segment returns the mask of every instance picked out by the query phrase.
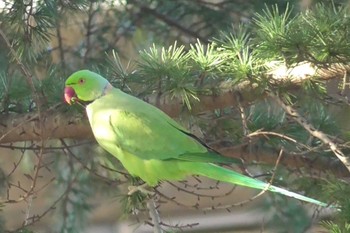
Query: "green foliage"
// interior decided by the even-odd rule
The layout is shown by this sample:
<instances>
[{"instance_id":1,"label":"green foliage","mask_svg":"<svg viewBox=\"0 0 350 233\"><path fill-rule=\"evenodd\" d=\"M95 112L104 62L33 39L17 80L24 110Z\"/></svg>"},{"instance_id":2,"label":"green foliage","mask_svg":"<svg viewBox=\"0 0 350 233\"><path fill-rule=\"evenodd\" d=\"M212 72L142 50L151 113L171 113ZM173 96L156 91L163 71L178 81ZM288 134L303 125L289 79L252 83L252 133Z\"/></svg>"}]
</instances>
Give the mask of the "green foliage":
<instances>
[{"instance_id":1,"label":"green foliage","mask_svg":"<svg viewBox=\"0 0 350 233\"><path fill-rule=\"evenodd\" d=\"M312 221L308 215L307 211L301 206L292 201L287 201L282 197L274 196L273 202L278 204L276 205L284 208L277 208L274 213L271 219L267 224L273 231L284 233L290 232L301 233L305 232L309 228ZM265 204L267 209L274 206L271 201Z\"/></svg>"},{"instance_id":2,"label":"green foliage","mask_svg":"<svg viewBox=\"0 0 350 233\"><path fill-rule=\"evenodd\" d=\"M324 193L334 200L335 200L335 204L337 204L341 210L334 221L334 223L337 223L340 229L347 230L345 229L349 227L350 221L349 223L350 215L350 200L347 198L350 193L350 189L347 183L341 180L336 179L335 177L331 176L326 182L327 182L327 184L323 186L325 192ZM344 232L348 232L350 231L346 231Z\"/></svg>"},{"instance_id":3,"label":"green foliage","mask_svg":"<svg viewBox=\"0 0 350 233\"><path fill-rule=\"evenodd\" d=\"M237 84L243 80L248 79L254 82L259 79L258 73L261 67L261 60L257 59L253 50L252 45L250 40L252 36L248 33L247 29L240 25L237 30L232 33L222 33L221 38L216 39L217 47L221 59L225 61L224 66L222 70L226 76L229 75L229 78L232 82L232 84ZM251 78L254 77L254 79Z\"/></svg>"},{"instance_id":4,"label":"green foliage","mask_svg":"<svg viewBox=\"0 0 350 233\"><path fill-rule=\"evenodd\" d=\"M190 53L186 53L183 46L178 47L176 42L167 49L163 48L159 49L155 45L148 51L144 51L140 52L140 59L139 66L141 70L141 75L148 78L146 82L152 85L152 86L145 84L148 91L156 89L160 93L169 93L171 97L181 99L190 110L191 108L191 99L198 100L196 96L196 90L193 85L193 80L188 71L189 68L188 61L190 57Z\"/></svg>"},{"instance_id":5,"label":"green foliage","mask_svg":"<svg viewBox=\"0 0 350 233\"><path fill-rule=\"evenodd\" d=\"M283 59L290 65L296 62L307 61L317 64L323 64L331 62L342 62L345 57L349 55L349 43L347 39L349 31L348 25L349 25L347 14L348 10L346 7L336 6L330 3L326 4L321 3L316 5L312 10L308 10L295 16L291 15L292 11L287 7L285 11L281 14L277 6L264 10L262 14L257 14L254 20L258 27L255 40L259 43L258 54L266 59Z\"/></svg>"},{"instance_id":6,"label":"green foliage","mask_svg":"<svg viewBox=\"0 0 350 233\"><path fill-rule=\"evenodd\" d=\"M198 38L202 41L206 42L212 37L216 36L220 31L225 30L235 23L236 23L233 19L233 15L241 15L242 12L249 14L249 10L252 5L260 4L258 2L242 1L237 0L216 2L200 1L186 1L188 0L173 1L159 0L161 1L145 0L128 0L127 3L135 9L139 9L145 13L139 16L143 21L142 30L147 31L153 40L151 41L171 43L175 40L182 41L188 41L189 38L193 43Z\"/></svg>"},{"instance_id":7,"label":"green foliage","mask_svg":"<svg viewBox=\"0 0 350 233\"><path fill-rule=\"evenodd\" d=\"M15 232L16 233L35 233L35 232L26 228L24 228L20 230Z\"/></svg>"},{"instance_id":8,"label":"green foliage","mask_svg":"<svg viewBox=\"0 0 350 233\"><path fill-rule=\"evenodd\" d=\"M149 83L155 85L154 90L158 85L158 90L161 92L168 91L168 89L164 89L164 87L175 87L186 81L188 75L187 71L188 67L187 62L189 58L189 54L185 53L183 45L178 47L176 41L173 45L169 46L169 48L161 47L163 48L158 48L154 45L147 51L140 51L140 58L139 67L142 71L145 78L147 78Z\"/></svg>"},{"instance_id":9,"label":"green foliage","mask_svg":"<svg viewBox=\"0 0 350 233\"><path fill-rule=\"evenodd\" d=\"M30 111L31 99L27 99L31 94L31 92L24 80L22 75L15 72L11 74L4 73L0 74L0 80L1 103L1 111L8 112L8 111L15 112L23 112Z\"/></svg>"},{"instance_id":10,"label":"green foliage","mask_svg":"<svg viewBox=\"0 0 350 233\"><path fill-rule=\"evenodd\" d=\"M337 7L332 4L317 4L312 11L308 11L301 15L298 23L300 23L299 27L305 27L305 34L303 39L305 46L308 50L306 56L310 60L314 62L320 63L337 62L341 61L350 54L348 37L349 39L349 18L344 16L348 15L348 10L344 7Z\"/></svg>"},{"instance_id":11,"label":"green foliage","mask_svg":"<svg viewBox=\"0 0 350 233\"><path fill-rule=\"evenodd\" d=\"M205 81L206 80L216 79L218 71L224 62L224 60L222 56L217 52L217 48L215 44L213 43L212 43L208 45L207 46L203 44L198 40L196 44L192 45L191 43L190 46L189 55L193 63L193 69L201 80L200 81L202 85L205 77Z\"/></svg>"},{"instance_id":12,"label":"green foliage","mask_svg":"<svg viewBox=\"0 0 350 233\"><path fill-rule=\"evenodd\" d=\"M127 85L126 86L127 79L129 79L131 75L128 71L127 69L130 68L129 65L131 63L128 63L128 67L126 68L125 69L118 54L115 50L112 50L111 54L107 54L107 65L106 70L110 69L109 75L107 76L112 77L114 77L114 80L110 80L123 91L124 90Z\"/></svg>"},{"instance_id":13,"label":"green foliage","mask_svg":"<svg viewBox=\"0 0 350 233\"><path fill-rule=\"evenodd\" d=\"M44 93L46 102L46 107L50 107L57 103L61 102L62 100L62 90L64 87L64 81L66 81L62 78L64 77L59 68L55 65L50 65L52 66L47 67L46 74L45 73L46 78L39 80L36 84L37 90L40 90L42 94L43 93Z\"/></svg>"},{"instance_id":14,"label":"green foliage","mask_svg":"<svg viewBox=\"0 0 350 233\"><path fill-rule=\"evenodd\" d=\"M349 233L350 231L350 224L347 223L343 226L336 224L332 221L322 221L321 224L324 227L331 233Z\"/></svg>"},{"instance_id":15,"label":"green foliage","mask_svg":"<svg viewBox=\"0 0 350 233\"><path fill-rule=\"evenodd\" d=\"M258 49L259 51L258 53L266 59L282 59L289 54L288 48L290 47L290 35L296 33L291 31L291 29L295 19L291 15L291 11L288 6L281 14L277 6L271 7L273 8L266 7L262 14L257 13L254 19L255 24L257 25L256 36L255 40L259 45ZM292 53L293 55L296 53Z\"/></svg>"}]
</instances>

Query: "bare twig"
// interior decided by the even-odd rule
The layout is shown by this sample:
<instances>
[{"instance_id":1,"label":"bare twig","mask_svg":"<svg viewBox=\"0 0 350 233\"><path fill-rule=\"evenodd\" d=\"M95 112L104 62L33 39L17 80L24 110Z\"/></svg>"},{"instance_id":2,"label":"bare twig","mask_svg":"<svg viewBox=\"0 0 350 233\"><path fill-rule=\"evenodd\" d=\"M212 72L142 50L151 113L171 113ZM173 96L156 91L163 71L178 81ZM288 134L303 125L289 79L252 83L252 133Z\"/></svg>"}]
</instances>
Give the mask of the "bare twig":
<instances>
[{"instance_id":1,"label":"bare twig","mask_svg":"<svg viewBox=\"0 0 350 233\"><path fill-rule=\"evenodd\" d=\"M38 216L38 214L30 216L26 219L26 222L23 222L22 226L13 231L9 231L14 233L16 232L20 232L20 230L33 224L39 221L44 217L51 211L55 209L56 205L65 197L67 196L67 195L70 191L79 174L77 173L75 177L73 177L73 178L64 191L47 209L40 214Z\"/></svg>"},{"instance_id":2,"label":"bare twig","mask_svg":"<svg viewBox=\"0 0 350 233\"><path fill-rule=\"evenodd\" d=\"M278 157L275 164L274 168L273 168L271 177L265 188L260 192L254 196L246 200L236 203L228 205L223 206L219 206L213 209L224 209L229 210L229 209L237 206L241 206L250 202L256 199L262 195L267 191L268 191L273 182L275 175L275 173L282 157L283 151L283 149L281 149ZM214 208L212 207L208 208L204 208L203 210L211 210Z\"/></svg>"},{"instance_id":3,"label":"bare twig","mask_svg":"<svg viewBox=\"0 0 350 233\"><path fill-rule=\"evenodd\" d=\"M13 57L22 72L23 73L27 83L32 92L33 99L36 105L37 115L39 121L38 124L38 131L37 131L40 135L39 139L41 143L41 148L45 147L44 146L44 140L43 135L44 132L42 116L41 107L44 99L40 98L39 94L34 84L33 76L29 70L24 64L9 41L5 33L0 29L0 34L7 46L10 51L10 53ZM43 149L39 149L37 157L37 163L34 168L34 175L30 178L32 178L32 182L30 188L22 197L17 200L17 202L23 201L23 200L28 202L24 223L24 225L28 225L28 219L32 205L32 199L36 192L36 188L37 182L42 165L43 153ZM33 5L33 1L29 2L30 9L28 14L28 18L26 19L27 23L27 29L26 33L30 33L31 28L30 27L30 20L32 16ZM7 135L9 131L1 135L0 142Z\"/></svg>"},{"instance_id":4,"label":"bare twig","mask_svg":"<svg viewBox=\"0 0 350 233\"><path fill-rule=\"evenodd\" d=\"M27 226L29 224L30 212L32 204L33 199L33 195L30 195L27 201L27 206L26 210L24 224L22 225Z\"/></svg>"},{"instance_id":5,"label":"bare twig","mask_svg":"<svg viewBox=\"0 0 350 233\"><path fill-rule=\"evenodd\" d=\"M91 49L91 36L93 33L93 29L92 31L93 25L94 24L92 24L94 16L98 11L93 9L94 3L95 2L91 1L90 2L88 10L88 17L86 25L86 47L85 45L86 50L84 55L83 58L84 64L86 64L88 59L89 54Z\"/></svg>"},{"instance_id":6,"label":"bare twig","mask_svg":"<svg viewBox=\"0 0 350 233\"><path fill-rule=\"evenodd\" d=\"M311 152L313 149L306 145L297 141L297 140L290 137L286 135L275 132L267 131L263 131L259 130L257 131L256 131L247 135L247 137L251 137L260 136L260 135L265 136L269 135L279 137L283 139L287 140L296 144L299 146L304 148L308 150L308 152Z\"/></svg>"},{"instance_id":7,"label":"bare twig","mask_svg":"<svg viewBox=\"0 0 350 233\"><path fill-rule=\"evenodd\" d=\"M10 144L6 145L0 144L0 147L3 148L14 150L19 150L23 151L28 150L33 151L37 151L41 149L41 146L38 145L34 143L30 144L32 145L25 146L21 146ZM88 140L86 141L78 142L71 145L63 146L46 146L42 149L46 151L45 152L49 151L62 150L68 148L66 147L70 148L79 147L83 145L87 145L93 143L93 141L92 140Z\"/></svg>"},{"instance_id":8,"label":"bare twig","mask_svg":"<svg viewBox=\"0 0 350 233\"><path fill-rule=\"evenodd\" d=\"M163 231L160 225L161 221L159 213L157 209L157 207L155 203L154 197L152 197L148 200L147 205L147 207L149 211L150 216L152 220L153 225L154 233L163 233Z\"/></svg>"},{"instance_id":9,"label":"bare twig","mask_svg":"<svg viewBox=\"0 0 350 233\"><path fill-rule=\"evenodd\" d=\"M132 1L132 3L136 3L141 9L141 11L151 15L153 16L157 19L164 22L170 26L178 30L183 33L192 37L200 40L203 42L208 43L208 39L205 38L198 34L192 30L187 28L182 25L181 25L176 21L170 18L166 15L160 13L155 9L150 8L149 6L139 2L140 1Z\"/></svg>"},{"instance_id":10,"label":"bare twig","mask_svg":"<svg viewBox=\"0 0 350 233\"><path fill-rule=\"evenodd\" d=\"M66 70L66 65L65 54L63 44L63 42L61 30L61 21L59 17L56 17L56 30L58 47L58 51L60 58L60 63L62 67L62 70Z\"/></svg>"},{"instance_id":11,"label":"bare twig","mask_svg":"<svg viewBox=\"0 0 350 233\"><path fill-rule=\"evenodd\" d=\"M269 96L273 99L285 110L287 114L291 116L293 120L294 120L307 130L310 134L316 138L320 139L325 145L329 146L329 147L339 160L343 163L346 168L350 171L350 158L344 155L343 153L333 141L324 133L323 132L316 129L296 110L291 106L286 104L277 96L271 92L269 92Z\"/></svg>"},{"instance_id":12,"label":"bare twig","mask_svg":"<svg viewBox=\"0 0 350 233\"><path fill-rule=\"evenodd\" d=\"M169 228L180 230L180 232L184 231L184 228L192 228L199 225L199 223L182 224L178 224L172 225L162 222L161 221L161 225Z\"/></svg>"},{"instance_id":13,"label":"bare twig","mask_svg":"<svg viewBox=\"0 0 350 233\"><path fill-rule=\"evenodd\" d=\"M9 41L6 35L0 27L0 34L10 51L16 62L19 66L26 79L27 82L32 92L35 102L37 105L38 111L40 116L40 110L41 102L37 91L34 84L33 80L33 76L22 62L18 56L16 52Z\"/></svg>"},{"instance_id":14,"label":"bare twig","mask_svg":"<svg viewBox=\"0 0 350 233\"><path fill-rule=\"evenodd\" d=\"M194 187L192 188L196 190L188 190L186 185L184 188L177 185L172 182L168 181L167 183L171 185L172 186L177 189L177 191L183 192L188 194L200 197L209 198L211 199L216 198L228 196L230 194L235 190L236 186L234 186L228 191L222 194L217 194L213 195L198 193L197 191L201 190L197 187ZM214 189L211 187L207 189L210 190ZM219 189L218 187L217 189Z\"/></svg>"},{"instance_id":15,"label":"bare twig","mask_svg":"<svg viewBox=\"0 0 350 233\"><path fill-rule=\"evenodd\" d=\"M244 108L243 107L241 103L241 97L239 93L234 94L236 95L237 103L241 118L243 130L244 135L250 134L249 133L248 123Z\"/></svg>"},{"instance_id":16,"label":"bare twig","mask_svg":"<svg viewBox=\"0 0 350 233\"><path fill-rule=\"evenodd\" d=\"M96 171L90 168L80 159L73 152L70 148L69 144L68 146L64 139L60 139L61 142L64 147L63 153L64 152L67 156L71 156L77 161L81 164L81 166L92 174L108 183L118 184L117 185L125 183L127 181L116 180L109 178L100 174ZM112 170L115 172L117 172L120 174L124 175L126 174L116 170Z\"/></svg>"},{"instance_id":17,"label":"bare twig","mask_svg":"<svg viewBox=\"0 0 350 233\"><path fill-rule=\"evenodd\" d=\"M17 161L19 162L14 162L14 166L12 170L8 173L7 177L9 177L14 173L21 162L24 156L24 150L22 150L22 153L19 160Z\"/></svg>"}]
</instances>

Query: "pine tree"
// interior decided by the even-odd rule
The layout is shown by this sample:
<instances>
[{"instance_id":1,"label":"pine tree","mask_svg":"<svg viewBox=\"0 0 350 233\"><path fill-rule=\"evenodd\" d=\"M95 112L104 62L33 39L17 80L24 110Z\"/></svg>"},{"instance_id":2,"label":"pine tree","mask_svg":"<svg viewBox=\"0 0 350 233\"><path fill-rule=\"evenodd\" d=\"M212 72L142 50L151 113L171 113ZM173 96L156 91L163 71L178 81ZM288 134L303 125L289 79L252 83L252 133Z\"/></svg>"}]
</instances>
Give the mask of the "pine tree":
<instances>
[{"instance_id":1,"label":"pine tree","mask_svg":"<svg viewBox=\"0 0 350 233\"><path fill-rule=\"evenodd\" d=\"M87 216L93 207L87 200L99 195L105 195L109 198L120 197L124 214L142 216L150 213L154 220L162 217L155 204L172 203L186 208L210 211L225 209L229 211L252 201L255 196L242 202L225 205L200 206L200 199L216 200L231 194L235 190L225 191L221 183L205 188L196 177L190 183L182 182L167 183L175 190L199 200L189 207L175 196L169 196L160 186L155 188L156 197L151 199L141 192L129 196L121 184L134 185L141 181L126 174L116 160L96 146L82 106L67 106L62 100L64 82L69 73L82 68L89 68L109 78L113 85L158 107L190 129L212 147L227 156L242 158L245 162L244 168L250 175L339 206L340 210L333 213L334 219L321 222L322 226L332 232L350 232L350 208L348 180L350 165L348 141L349 83L347 73L350 69L349 10L345 1L311 3L306 6L297 1L176 1L153 0L103 1L82 0L74 1L13 0L1 2L0 19L0 111L0 148L14 152L15 163L9 167L2 167L0 177L2 194L0 201L5 216L7 206L23 206L23 218L18 220L17 228L9 229L5 226L5 218L1 218L2 231L21 232L34 232L37 224L55 215L50 232L82 232L87 223ZM274 212L272 219L265 226L280 231L305 232L312 224L314 219L299 203L271 194L265 194L268 198L254 208ZM153 221L154 230L165 229L175 231L196 225L174 225L161 221ZM51 203L45 210L36 209L39 200ZM25 177L26 182L17 180L18 176Z\"/></svg>"}]
</instances>

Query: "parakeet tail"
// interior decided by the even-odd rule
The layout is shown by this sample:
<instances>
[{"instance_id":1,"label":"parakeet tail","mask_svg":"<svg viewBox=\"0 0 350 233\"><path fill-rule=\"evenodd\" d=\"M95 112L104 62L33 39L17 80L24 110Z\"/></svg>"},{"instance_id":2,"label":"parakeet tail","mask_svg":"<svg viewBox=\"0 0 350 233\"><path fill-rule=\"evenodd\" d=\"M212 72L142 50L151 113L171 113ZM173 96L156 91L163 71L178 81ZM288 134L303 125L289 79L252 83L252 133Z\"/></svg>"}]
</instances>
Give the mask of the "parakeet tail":
<instances>
[{"instance_id":1,"label":"parakeet tail","mask_svg":"<svg viewBox=\"0 0 350 233\"><path fill-rule=\"evenodd\" d=\"M329 206L328 204L296 193L277 187L272 185L268 186L268 184L262 181L246 176L228 169L219 166L214 164L203 163L201 164L197 164L195 169L193 169L197 175L205 176L212 179L230 183L238 185L262 190L268 187L267 189L272 192L279 193L289 197L291 197L307 202L315 204L321 206L325 207Z\"/></svg>"}]
</instances>

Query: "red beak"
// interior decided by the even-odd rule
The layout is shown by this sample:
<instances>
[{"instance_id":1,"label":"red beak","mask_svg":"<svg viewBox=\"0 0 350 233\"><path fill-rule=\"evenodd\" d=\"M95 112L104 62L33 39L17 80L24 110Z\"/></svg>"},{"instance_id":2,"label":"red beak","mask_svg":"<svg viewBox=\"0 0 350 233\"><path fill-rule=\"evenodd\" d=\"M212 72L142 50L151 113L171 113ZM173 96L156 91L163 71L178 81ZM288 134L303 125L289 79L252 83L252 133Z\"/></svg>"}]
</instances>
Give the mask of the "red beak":
<instances>
[{"instance_id":1,"label":"red beak","mask_svg":"<svg viewBox=\"0 0 350 233\"><path fill-rule=\"evenodd\" d=\"M67 103L71 105L72 103L72 98L76 97L76 94L73 88L69 87L65 87L64 92L64 98Z\"/></svg>"}]
</instances>

